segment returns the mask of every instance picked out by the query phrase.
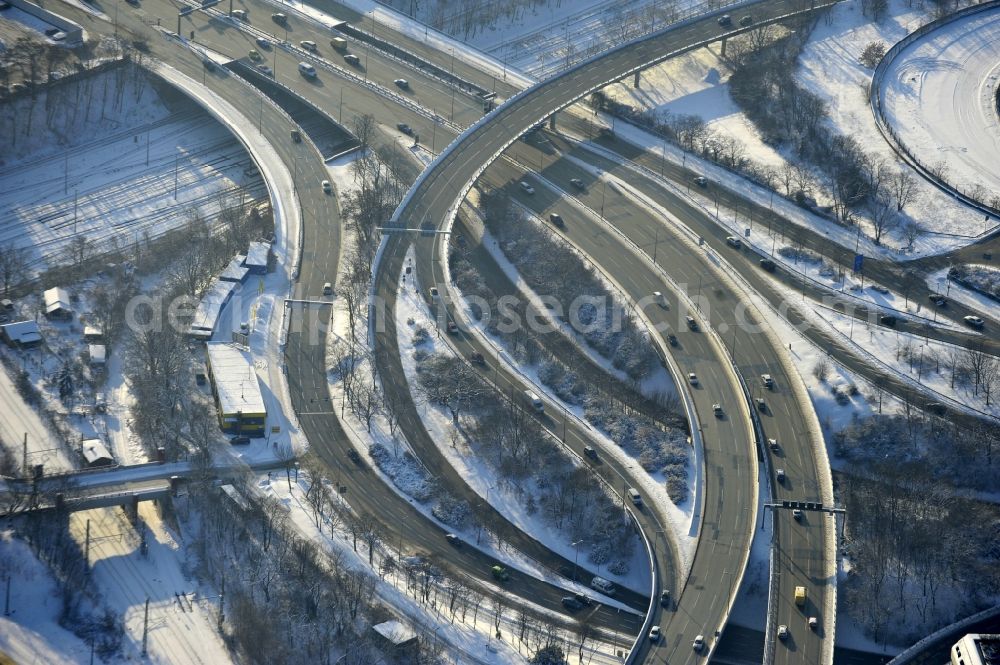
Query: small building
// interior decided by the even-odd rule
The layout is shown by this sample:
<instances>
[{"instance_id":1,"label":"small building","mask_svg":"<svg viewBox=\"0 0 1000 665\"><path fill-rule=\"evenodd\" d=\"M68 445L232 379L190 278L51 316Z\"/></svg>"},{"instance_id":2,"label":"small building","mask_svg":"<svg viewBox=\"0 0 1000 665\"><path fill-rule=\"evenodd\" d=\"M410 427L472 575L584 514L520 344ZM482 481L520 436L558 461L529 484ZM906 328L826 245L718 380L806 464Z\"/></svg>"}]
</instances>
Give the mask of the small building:
<instances>
[{"instance_id":1,"label":"small building","mask_svg":"<svg viewBox=\"0 0 1000 665\"><path fill-rule=\"evenodd\" d=\"M188 333L194 337L207 340L213 335L221 312L232 296L237 283L215 279L202 298L195 313Z\"/></svg>"},{"instance_id":2,"label":"small building","mask_svg":"<svg viewBox=\"0 0 1000 665\"><path fill-rule=\"evenodd\" d=\"M0 337L10 346L20 348L30 348L35 347L41 344L43 340L40 329L36 321L32 320L28 320L10 323L0 326Z\"/></svg>"},{"instance_id":3,"label":"small building","mask_svg":"<svg viewBox=\"0 0 1000 665\"><path fill-rule=\"evenodd\" d=\"M84 341L90 344L100 344L104 341L102 329L98 326L91 324L84 325L83 336Z\"/></svg>"},{"instance_id":4,"label":"small building","mask_svg":"<svg viewBox=\"0 0 1000 665\"><path fill-rule=\"evenodd\" d=\"M952 646L950 657L952 665L1000 665L1000 634L967 634Z\"/></svg>"},{"instance_id":5,"label":"small building","mask_svg":"<svg viewBox=\"0 0 1000 665\"><path fill-rule=\"evenodd\" d=\"M255 241L250 243L245 262L244 264L250 273L257 274L263 274L267 272L268 268L271 245L267 242Z\"/></svg>"},{"instance_id":6,"label":"small building","mask_svg":"<svg viewBox=\"0 0 1000 665\"><path fill-rule=\"evenodd\" d=\"M249 270L244 264L247 258L245 255L239 254L232 260L219 276L219 280L237 283L241 283L245 280Z\"/></svg>"},{"instance_id":7,"label":"small building","mask_svg":"<svg viewBox=\"0 0 1000 665\"><path fill-rule=\"evenodd\" d=\"M88 344L89 360L89 364L93 367L98 367L103 368L106 364L106 347L102 344Z\"/></svg>"},{"instance_id":8,"label":"small building","mask_svg":"<svg viewBox=\"0 0 1000 665\"><path fill-rule=\"evenodd\" d=\"M267 412L250 353L229 342L206 342L207 361L212 388L218 412L220 427L224 432L254 437L264 435Z\"/></svg>"},{"instance_id":9,"label":"small building","mask_svg":"<svg viewBox=\"0 0 1000 665\"><path fill-rule=\"evenodd\" d=\"M107 448L100 439L94 438L83 440L81 444L81 451L87 466L91 468L96 467L109 466L114 464L114 459Z\"/></svg>"},{"instance_id":10,"label":"small building","mask_svg":"<svg viewBox=\"0 0 1000 665\"><path fill-rule=\"evenodd\" d=\"M382 646L391 648L398 651L407 650L416 648L418 642L418 638L415 632L405 624L398 620L390 620L372 626L372 630L376 636L377 641L381 641Z\"/></svg>"},{"instance_id":11,"label":"small building","mask_svg":"<svg viewBox=\"0 0 1000 665\"><path fill-rule=\"evenodd\" d=\"M70 299L68 291L61 287L54 287L43 292L46 316L50 318L57 318L67 319L73 317L73 312L70 306Z\"/></svg>"}]
</instances>

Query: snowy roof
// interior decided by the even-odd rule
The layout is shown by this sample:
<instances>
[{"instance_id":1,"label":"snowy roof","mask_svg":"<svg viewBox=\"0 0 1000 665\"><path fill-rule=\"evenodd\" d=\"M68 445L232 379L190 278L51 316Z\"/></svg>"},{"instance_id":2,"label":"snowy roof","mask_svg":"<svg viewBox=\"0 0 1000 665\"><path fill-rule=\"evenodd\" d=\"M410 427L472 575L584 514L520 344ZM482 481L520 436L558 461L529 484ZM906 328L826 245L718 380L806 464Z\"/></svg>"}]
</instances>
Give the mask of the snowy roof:
<instances>
[{"instance_id":1,"label":"snowy roof","mask_svg":"<svg viewBox=\"0 0 1000 665\"><path fill-rule=\"evenodd\" d=\"M106 347L102 344L90 344L88 347L91 364L105 364L106 360Z\"/></svg>"},{"instance_id":2,"label":"snowy roof","mask_svg":"<svg viewBox=\"0 0 1000 665\"><path fill-rule=\"evenodd\" d=\"M397 646L402 646L413 640L417 637L416 633L406 625L398 620L391 620L371 626L375 631L384 638Z\"/></svg>"},{"instance_id":3,"label":"snowy roof","mask_svg":"<svg viewBox=\"0 0 1000 665\"><path fill-rule=\"evenodd\" d=\"M249 271L244 265L247 257L239 253L219 275L219 280L234 282L243 282Z\"/></svg>"},{"instance_id":4,"label":"snowy roof","mask_svg":"<svg viewBox=\"0 0 1000 665\"><path fill-rule=\"evenodd\" d=\"M210 368L220 408L223 415L241 413L245 415L266 414L266 409L250 354L242 349L227 342L207 342L206 346Z\"/></svg>"},{"instance_id":5,"label":"snowy roof","mask_svg":"<svg viewBox=\"0 0 1000 665\"><path fill-rule=\"evenodd\" d=\"M270 246L267 242L255 241L250 243L246 258L245 265L249 267L254 266L261 266L266 268L268 263L268 255L270 250Z\"/></svg>"},{"instance_id":6,"label":"snowy roof","mask_svg":"<svg viewBox=\"0 0 1000 665\"><path fill-rule=\"evenodd\" d=\"M102 337L103 333L102 329L98 326L94 325L85 325L83 332L84 337Z\"/></svg>"},{"instance_id":7,"label":"snowy roof","mask_svg":"<svg viewBox=\"0 0 1000 665\"><path fill-rule=\"evenodd\" d=\"M44 291L43 295L45 304L45 310L47 314L60 309L70 311L70 301L68 292L65 288L59 287L54 287Z\"/></svg>"},{"instance_id":8,"label":"snowy roof","mask_svg":"<svg viewBox=\"0 0 1000 665\"><path fill-rule=\"evenodd\" d=\"M101 440L96 438L83 440L81 446L81 451L88 464L93 464L99 462L106 461L113 462L114 460L110 453Z\"/></svg>"},{"instance_id":9,"label":"snowy roof","mask_svg":"<svg viewBox=\"0 0 1000 665\"><path fill-rule=\"evenodd\" d=\"M0 326L3 330L7 338L14 342L24 345L41 341L42 337L37 321L31 320L10 323Z\"/></svg>"},{"instance_id":10,"label":"snowy roof","mask_svg":"<svg viewBox=\"0 0 1000 665\"><path fill-rule=\"evenodd\" d=\"M194 335L200 333L210 337L214 330L221 311L231 296L235 287L235 283L216 279L201 299L191 324L191 330Z\"/></svg>"}]
</instances>

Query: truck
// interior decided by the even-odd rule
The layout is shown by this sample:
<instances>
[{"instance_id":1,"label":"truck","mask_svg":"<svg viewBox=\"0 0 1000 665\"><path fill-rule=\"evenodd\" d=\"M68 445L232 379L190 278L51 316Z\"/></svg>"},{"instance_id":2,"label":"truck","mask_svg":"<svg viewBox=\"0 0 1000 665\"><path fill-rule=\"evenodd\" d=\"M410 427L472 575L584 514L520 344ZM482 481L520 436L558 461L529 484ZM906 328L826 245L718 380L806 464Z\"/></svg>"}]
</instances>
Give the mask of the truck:
<instances>
[{"instance_id":1,"label":"truck","mask_svg":"<svg viewBox=\"0 0 1000 665\"><path fill-rule=\"evenodd\" d=\"M339 37L335 37L330 40L331 45L337 52L343 52L347 50L348 44L347 40L343 38Z\"/></svg>"},{"instance_id":2,"label":"truck","mask_svg":"<svg viewBox=\"0 0 1000 665\"><path fill-rule=\"evenodd\" d=\"M794 598L796 606L804 606L806 601L806 590L804 586L796 586L794 592Z\"/></svg>"}]
</instances>

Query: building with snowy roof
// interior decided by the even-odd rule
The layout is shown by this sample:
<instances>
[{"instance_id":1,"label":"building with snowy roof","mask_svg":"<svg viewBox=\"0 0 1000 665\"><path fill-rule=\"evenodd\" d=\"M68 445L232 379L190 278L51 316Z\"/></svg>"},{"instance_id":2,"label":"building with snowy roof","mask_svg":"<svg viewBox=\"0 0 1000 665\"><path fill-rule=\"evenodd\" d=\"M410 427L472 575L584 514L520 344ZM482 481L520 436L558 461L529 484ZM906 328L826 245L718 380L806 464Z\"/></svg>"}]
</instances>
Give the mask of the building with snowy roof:
<instances>
[{"instance_id":1,"label":"building with snowy roof","mask_svg":"<svg viewBox=\"0 0 1000 665\"><path fill-rule=\"evenodd\" d=\"M234 258L219 276L219 280L241 283L245 280L250 270L244 264L247 257L242 254L238 254Z\"/></svg>"},{"instance_id":2,"label":"building with snowy roof","mask_svg":"<svg viewBox=\"0 0 1000 665\"><path fill-rule=\"evenodd\" d=\"M189 334L194 337L207 340L213 335L221 312L232 296L236 287L236 282L215 279L203 296L193 317L189 330Z\"/></svg>"},{"instance_id":3,"label":"building with snowy roof","mask_svg":"<svg viewBox=\"0 0 1000 665\"><path fill-rule=\"evenodd\" d=\"M270 252L270 244L265 242L255 241L250 243L246 259L244 264L250 273L257 274L263 274L267 272Z\"/></svg>"},{"instance_id":4,"label":"building with snowy roof","mask_svg":"<svg viewBox=\"0 0 1000 665\"><path fill-rule=\"evenodd\" d=\"M207 362L221 429L226 432L251 436L260 436L264 434L266 418L266 408L250 354L236 345L226 342L206 342Z\"/></svg>"},{"instance_id":5,"label":"building with snowy roof","mask_svg":"<svg viewBox=\"0 0 1000 665\"><path fill-rule=\"evenodd\" d=\"M72 308L70 306L70 299L68 291L64 288L60 287L54 287L43 292L43 296L46 316L50 318L71 318L73 314Z\"/></svg>"},{"instance_id":6,"label":"building with snowy roof","mask_svg":"<svg viewBox=\"0 0 1000 665\"><path fill-rule=\"evenodd\" d=\"M88 344L89 364L93 367L104 367L107 361L105 345L101 344Z\"/></svg>"},{"instance_id":7,"label":"building with snowy roof","mask_svg":"<svg viewBox=\"0 0 1000 665\"><path fill-rule=\"evenodd\" d=\"M114 459L110 452L100 439L95 438L83 440L81 444L81 452L88 467L92 467L109 466L114 464Z\"/></svg>"},{"instance_id":8,"label":"building with snowy roof","mask_svg":"<svg viewBox=\"0 0 1000 665\"><path fill-rule=\"evenodd\" d=\"M21 348L30 348L40 345L43 340L40 329L36 321L32 320L27 320L5 324L0 327L0 337L10 346Z\"/></svg>"},{"instance_id":9,"label":"building with snowy roof","mask_svg":"<svg viewBox=\"0 0 1000 665\"><path fill-rule=\"evenodd\" d=\"M398 620L389 620L372 626L373 632L380 638L384 645L397 650L405 650L416 646L418 642L418 638L416 634L410 627Z\"/></svg>"}]
</instances>

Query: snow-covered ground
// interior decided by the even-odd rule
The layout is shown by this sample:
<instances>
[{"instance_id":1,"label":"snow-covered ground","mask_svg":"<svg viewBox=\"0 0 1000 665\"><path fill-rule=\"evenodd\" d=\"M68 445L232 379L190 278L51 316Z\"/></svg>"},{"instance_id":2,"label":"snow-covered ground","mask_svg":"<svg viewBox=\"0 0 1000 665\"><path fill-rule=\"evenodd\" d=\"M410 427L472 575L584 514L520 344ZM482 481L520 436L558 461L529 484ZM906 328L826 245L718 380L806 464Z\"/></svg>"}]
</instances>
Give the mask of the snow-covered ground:
<instances>
[{"instance_id":1,"label":"snow-covered ground","mask_svg":"<svg viewBox=\"0 0 1000 665\"><path fill-rule=\"evenodd\" d=\"M995 167L1000 153L1000 130L996 94L1000 78L1000 8L995 7L942 25L903 49L887 69L881 86L882 102L887 122L910 153L927 168L943 167L943 179L967 195L986 203L1000 196L1000 171ZM985 225L994 226L995 220L984 222L982 215L973 215L969 230L982 231Z\"/></svg>"},{"instance_id":2,"label":"snow-covered ground","mask_svg":"<svg viewBox=\"0 0 1000 665\"><path fill-rule=\"evenodd\" d=\"M4 156L0 161L0 243L28 247L33 270L65 262L72 240L84 237L89 244L88 254L134 244L190 222L192 211L211 223L225 196L238 198L243 187L252 198L265 195L259 173L240 143L220 124L208 121L205 113L189 103L171 108L158 94L155 86L146 83L125 85L121 107L107 110L110 119L87 121L75 117L49 119L53 127L73 130L59 143L44 129L49 106L43 98L33 106L32 122L37 129L16 139L1 132ZM93 94L113 95L114 72L94 75ZM17 123L26 123L27 110L20 109ZM20 99L7 104L27 105L26 100ZM56 99L57 108L69 108Z\"/></svg>"}]
</instances>

